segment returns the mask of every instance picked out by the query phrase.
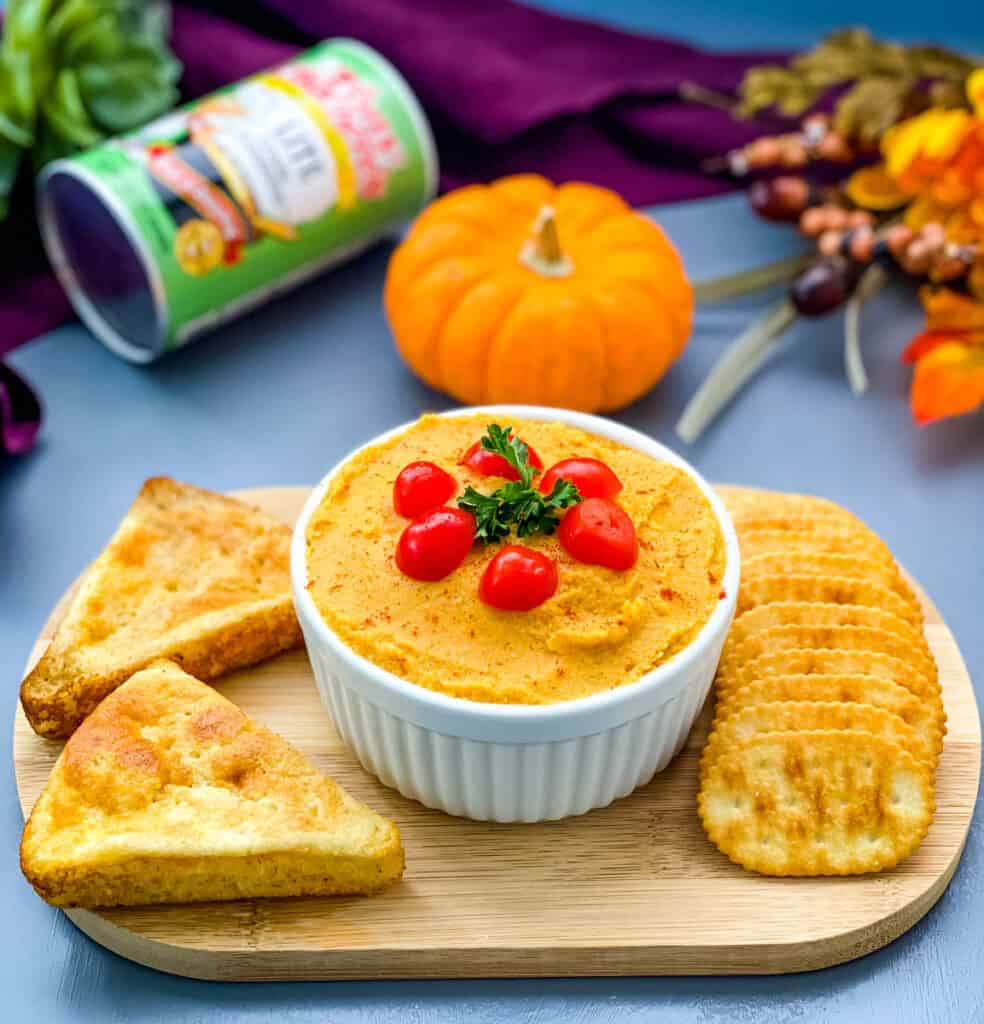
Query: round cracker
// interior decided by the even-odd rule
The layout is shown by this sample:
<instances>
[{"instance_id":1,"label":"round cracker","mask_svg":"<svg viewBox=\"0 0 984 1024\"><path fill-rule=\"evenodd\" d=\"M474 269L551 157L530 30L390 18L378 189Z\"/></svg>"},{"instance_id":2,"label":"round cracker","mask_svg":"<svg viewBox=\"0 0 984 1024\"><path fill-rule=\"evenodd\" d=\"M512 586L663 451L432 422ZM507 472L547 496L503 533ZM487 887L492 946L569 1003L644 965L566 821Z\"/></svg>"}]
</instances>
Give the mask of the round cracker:
<instances>
[{"instance_id":1,"label":"round cracker","mask_svg":"<svg viewBox=\"0 0 984 1024\"><path fill-rule=\"evenodd\" d=\"M737 655L744 640L753 635L776 626L791 625L814 627L827 627L853 625L877 628L894 634L914 649L921 651L926 658L932 658L925 636L908 622L891 613L877 608L860 605L797 601L761 604L742 613L734 621L727 637L721 662L729 662Z\"/></svg>"},{"instance_id":2,"label":"round cracker","mask_svg":"<svg viewBox=\"0 0 984 1024\"><path fill-rule=\"evenodd\" d=\"M921 628L923 620L922 610L913 597L911 603L880 583L867 579L827 576L819 574L791 574L779 573L774 575L759 575L748 579L742 578L738 596L737 611L738 616L759 605L779 601L806 601L839 604L862 605L883 609Z\"/></svg>"},{"instance_id":3,"label":"round cracker","mask_svg":"<svg viewBox=\"0 0 984 1024\"><path fill-rule=\"evenodd\" d=\"M762 576L802 574L870 580L888 588L908 602L918 604L910 586L902 577L897 565L849 552L835 553L820 551L791 550L759 554L742 560L741 573L743 581Z\"/></svg>"},{"instance_id":4,"label":"round cracker","mask_svg":"<svg viewBox=\"0 0 984 1024\"><path fill-rule=\"evenodd\" d=\"M852 552L836 553L808 549L791 551L779 550L757 554L746 558L742 561L743 578L761 575L771 575L788 572L847 576L858 578L873 578L890 587L899 573L896 567Z\"/></svg>"},{"instance_id":5,"label":"round cracker","mask_svg":"<svg viewBox=\"0 0 984 1024\"><path fill-rule=\"evenodd\" d=\"M739 532L766 530L786 532L825 532L831 530L875 540L884 543L866 524L845 509L835 505L833 509L815 510L805 507L784 507L778 502L776 507L765 510L759 515L744 516L736 525Z\"/></svg>"},{"instance_id":6,"label":"round cracker","mask_svg":"<svg viewBox=\"0 0 984 1024\"><path fill-rule=\"evenodd\" d=\"M893 867L916 849L928 831L935 810L932 780L927 766L891 740L857 730L760 733L733 747L710 768L698 795L699 816L710 839L731 860L750 870L777 876L847 875L874 872Z\"/></svg>"},{"instance_id":7,"label":"round cracker","mask_svg":"<svg viewBox=\"0 0 984 1024\"><path fill-rule=\"evenodd\" d=\"M806 553L853 554L894 566L895 560L887 546L878 538L832 521L815 521L810 529L792 530L753 528L744 523L737 532L743 560L762 554L787 553L796 552Z\"/></svg>"},{"instance_id":8,"label":"round cracker","mask_svg":"<svg viewBox=\"0 0 984 1024\"><path fill-rule=\"evenodd\" d=\"M881 708L897 716L913 728L931 754L934 762L941 752L944 729L933 706L924 703L901 684L875 675L858 673L826 674L785 674L763 677L718 697L715 725L747 706L782 701L805 701L861 703Z\"/></svg>"},{"instance_id":9,"label":"round cracker","mask_svg":"<svg viewBox=\"0 0 984 1024\"><path fill-rule=\"evenodd\" d=\"M763 655L803 649L879 653L895 658L913 669L902 682L920 696L939 693L938 670L934 660L928 651L886 630L870 626L850 625L816 626L798 625L782 625L770 627L746 637L719 666L719 676L726 684Z\"/></svg>"},{"instance_id":10,"label":"round cracker","mask_svg":"<svg viewBox=\"0 0 984 1024\"><path fill-rule=\"evenodd\" d=\"M736 524L749 519L758 519L779 514L810 514L838 516L860 522L853 514L833 501L818 496L760 489L725 486L718 486L716 490Z\"/></svg>"},{"instance_id":11,"label":"round cracker","mask_svg":"<svg viewBox=\"0 0 984 1024\"><path fill-rule=\"evenodd\" d=\"M759 733L781 731L858 730L893 740L919 760L933 763L934 753L923 737L899 716L881 707L866 703L827 701L776 701L743 707L735 713L715 722L704 749L701 761L702 776L722 752Z\"/></svg>"}]
</instances>

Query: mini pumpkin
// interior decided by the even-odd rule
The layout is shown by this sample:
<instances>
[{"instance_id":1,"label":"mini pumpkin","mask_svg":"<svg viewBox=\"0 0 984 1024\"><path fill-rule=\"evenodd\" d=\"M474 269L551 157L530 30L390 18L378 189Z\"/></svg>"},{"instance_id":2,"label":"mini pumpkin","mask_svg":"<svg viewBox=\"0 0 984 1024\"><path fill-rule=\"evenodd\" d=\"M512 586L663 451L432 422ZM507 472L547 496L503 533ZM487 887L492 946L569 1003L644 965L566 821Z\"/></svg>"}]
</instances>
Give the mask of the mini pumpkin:
<instances>
[{"instance_id":1,"label":"mini pumpkin","mask_svg":"<svg viewBox=\"0 0 984 1024\"><path fill-rule=\"evenodd\" d=\"M420 216L390 261L385 288L385 308L399 351L411 368L428 384L468 404L508 402L547 405L589 411L620 409L649 391L683 350L691 330L694 297L678 254L661 229L609 190L579 182L555 186L537 175L518 175L453 191L431 204Z\"/></svg>"}]
</instances>

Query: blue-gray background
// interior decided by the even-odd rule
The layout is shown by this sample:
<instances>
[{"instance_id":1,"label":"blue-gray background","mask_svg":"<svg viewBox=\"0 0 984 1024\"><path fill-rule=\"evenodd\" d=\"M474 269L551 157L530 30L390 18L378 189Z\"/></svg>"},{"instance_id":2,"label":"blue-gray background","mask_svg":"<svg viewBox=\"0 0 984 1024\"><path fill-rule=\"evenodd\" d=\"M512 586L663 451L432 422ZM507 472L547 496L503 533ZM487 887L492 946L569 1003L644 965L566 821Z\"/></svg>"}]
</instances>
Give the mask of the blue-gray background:
<instances>
[{"instance_id":1,"label":"blue-gray background","mask_svg":"<svg viewBox=\"0 0 984 1024\"><path fill-rule=\"evenodd\" d=\"M380 310L379 293L388 250L381 249L148 371L118 361L78 326L68 326L22 349L10 360L36 384L48 404L48 419L38 451L0 470L0 668L8 723L30 644L56 597L100 548L145 476L165 472L215 489L312 482L343 453L381 430L448 402L419 385L396 359ZM861 961L813 974L770 978L532 980L221 985L168 977L123 961L91 943L33 895L17 870L17 839L22 825L9 760L9 727L0 735L0 987L5 996L0 1018L12 1021L356 1021L630 1020L971 1022L984 1020L984 834L978 816L955 881L934 911L902 939ZM920 321L913 295L902 289L881 295L866 311L864 335L873 391L861 401L850 397L842 376L838 318L796 328L779 356L704 440L684 453L711 479L815 491L843 501L874 524L937 602L964 650L972 676L984 680L982 492L984 488L984 418L979 415L920 431L910 423L905 400L908 376L897 355ZM864 10L846 0L666 2L543 0L545 7L599 16L626 27L678 35L719 48L804 45L827 29L864 20L879 33L913 40L928 37L984 53L984 16L969 2L871 4ZM788 234L752 220L739 197L657 211L698 279L772 259L789 243ZM719 350L765 302L764 298L701 310L688 354L655 393L622 414L625 421L675 446L671 425Z\"/></svg>"}]
</instances>

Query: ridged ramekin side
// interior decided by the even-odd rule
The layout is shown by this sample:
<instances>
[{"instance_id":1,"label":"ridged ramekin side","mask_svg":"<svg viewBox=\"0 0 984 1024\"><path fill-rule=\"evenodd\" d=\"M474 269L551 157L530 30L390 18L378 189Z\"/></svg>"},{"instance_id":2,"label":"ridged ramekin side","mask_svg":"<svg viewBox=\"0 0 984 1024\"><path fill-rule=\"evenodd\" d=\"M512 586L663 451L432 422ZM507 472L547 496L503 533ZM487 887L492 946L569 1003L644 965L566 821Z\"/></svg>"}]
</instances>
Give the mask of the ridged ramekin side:
<instances>
[{"instance_id":1,"label":"ridged ramekin side","mask_svg":"<svg viewBox=\"0 0 984 1024\"><path fill-rule=\"evenodd\" d=\"M308 650L318 689L341 735L365 769L407 797L455 816L494 822L534 822L576 816L626 796L661 772L682 747L709 691L717 659L711 652L682 691L644 714L614 728L567 740L513 744L464 738L425 728L379 707L362 693L349 668L312 637Z\"/></svg>"}]
</instances>

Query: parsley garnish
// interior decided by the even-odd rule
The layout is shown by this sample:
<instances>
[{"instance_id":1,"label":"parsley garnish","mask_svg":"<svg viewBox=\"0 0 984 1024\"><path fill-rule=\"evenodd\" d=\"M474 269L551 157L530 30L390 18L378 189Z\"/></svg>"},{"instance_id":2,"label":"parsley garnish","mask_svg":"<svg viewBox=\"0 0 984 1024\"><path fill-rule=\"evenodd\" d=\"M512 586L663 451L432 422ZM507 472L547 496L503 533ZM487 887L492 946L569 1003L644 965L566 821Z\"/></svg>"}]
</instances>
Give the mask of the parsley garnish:
<instances>
[{"instance_id":1,"label":"parsley garnish","mask_svg":"<svg viewBox=\"0 0 984 1024\"><path fill-rule=\"evenodd\" d=\"M559 524L559 512L581 501L581 496L573 482L563 479L557 480L548 496L543 494L534 486L535 477L541 472L530 464L528 446L520 439L512 435L510 428L490 423L480 443L483 449L502 456L520 475L519 481L511 481L487 496L470 485L458 500L458 506L474 515L476 522L475 539L488 543L499 542L508 536L513 526L520 539L537 533L554 534Z\"/></svg>"}]
</instances>

